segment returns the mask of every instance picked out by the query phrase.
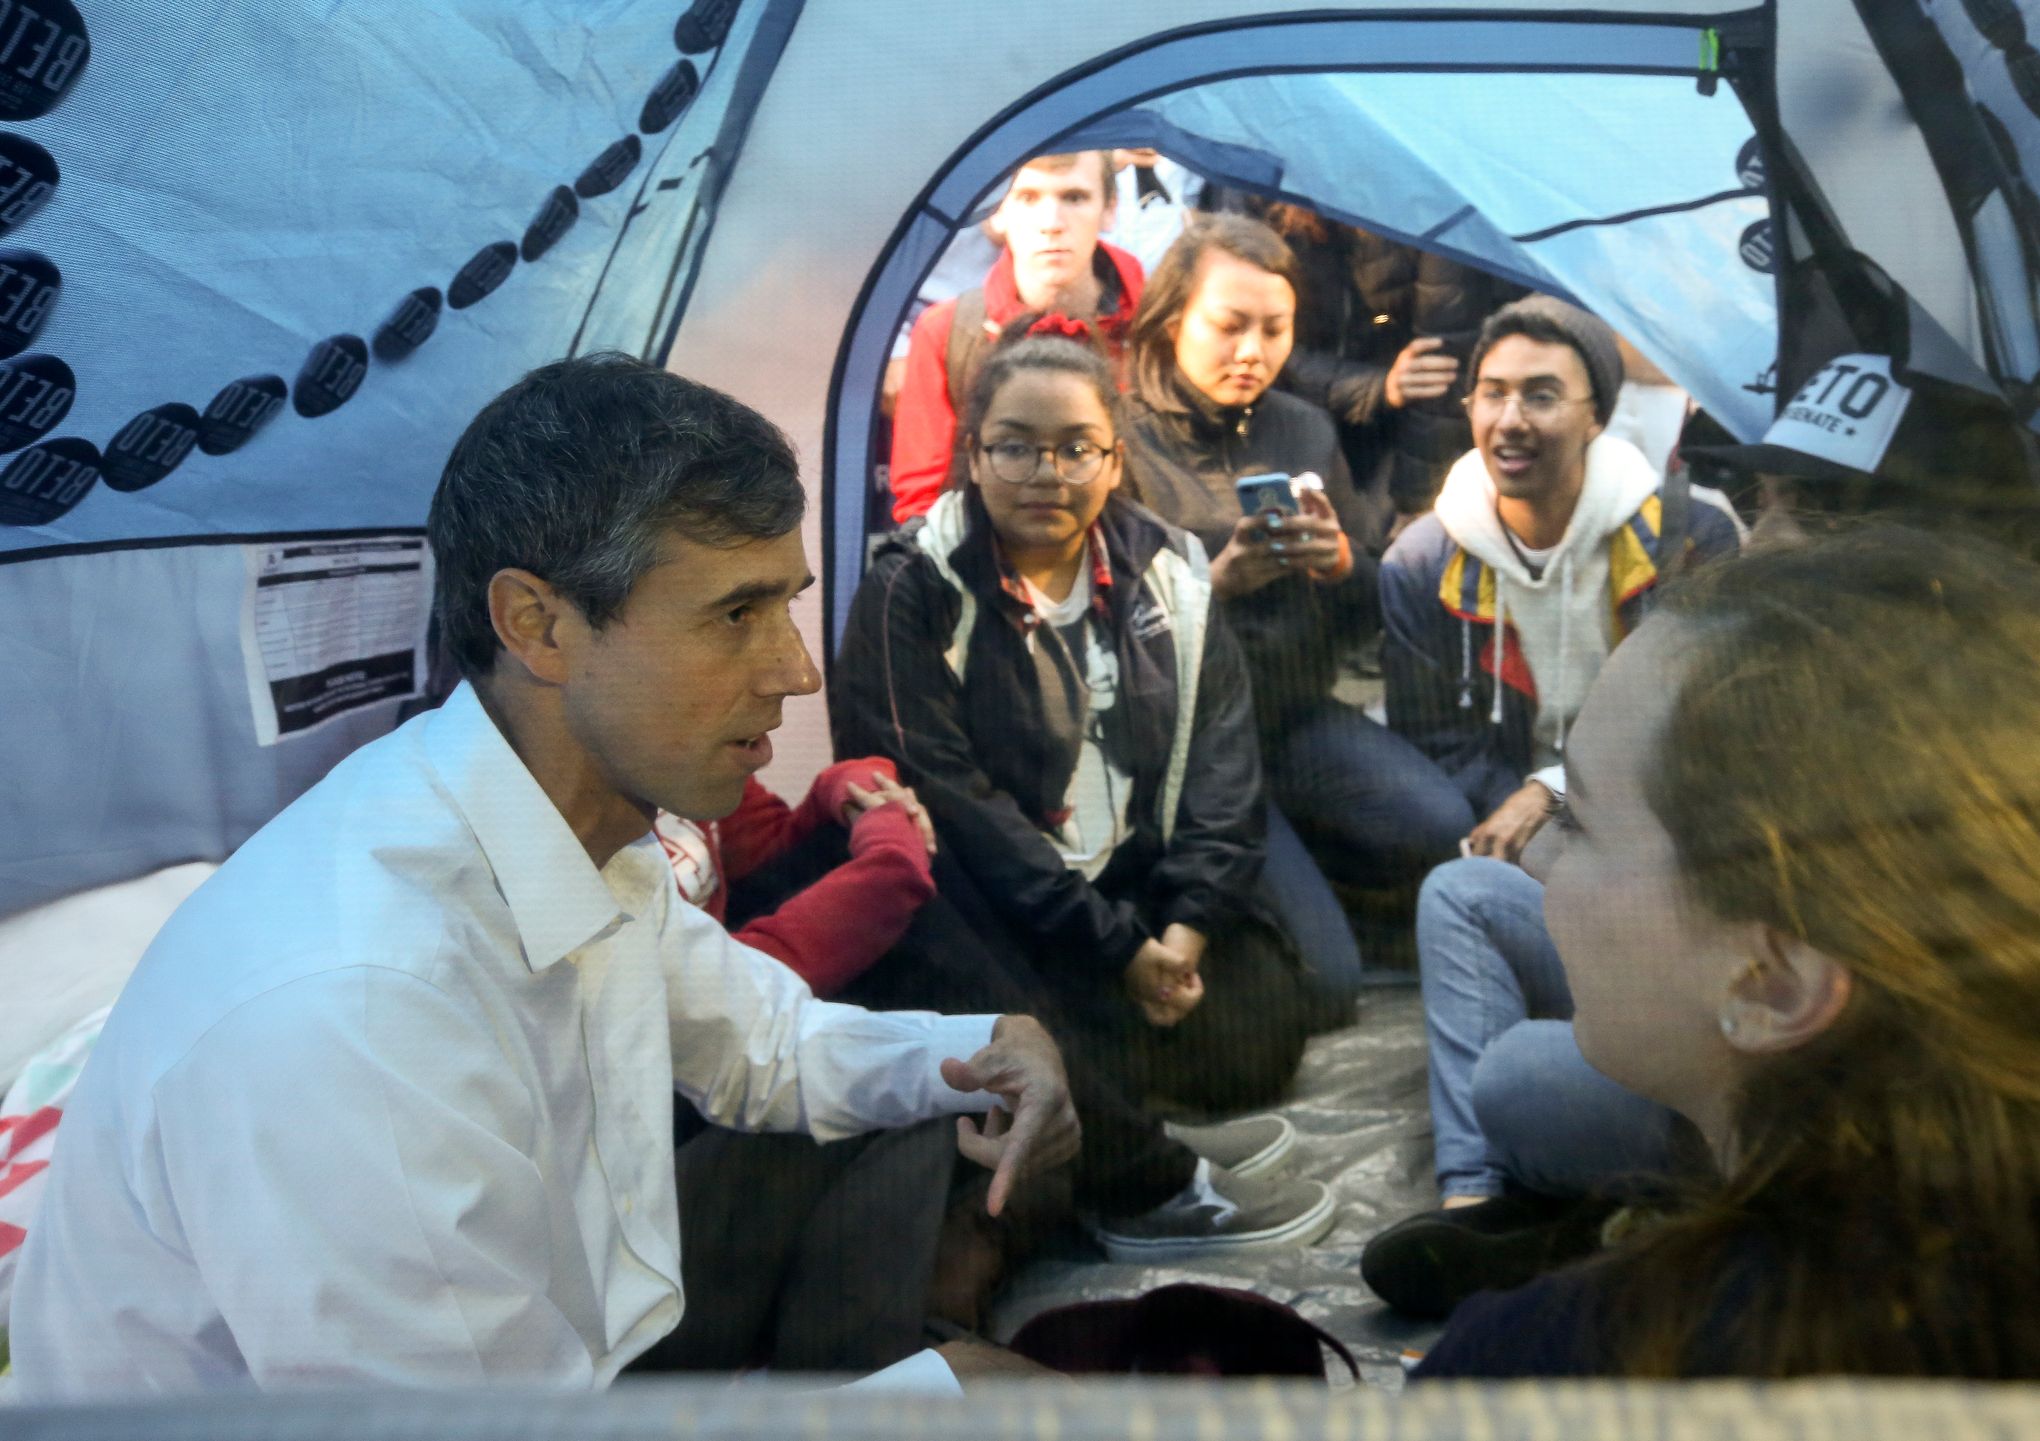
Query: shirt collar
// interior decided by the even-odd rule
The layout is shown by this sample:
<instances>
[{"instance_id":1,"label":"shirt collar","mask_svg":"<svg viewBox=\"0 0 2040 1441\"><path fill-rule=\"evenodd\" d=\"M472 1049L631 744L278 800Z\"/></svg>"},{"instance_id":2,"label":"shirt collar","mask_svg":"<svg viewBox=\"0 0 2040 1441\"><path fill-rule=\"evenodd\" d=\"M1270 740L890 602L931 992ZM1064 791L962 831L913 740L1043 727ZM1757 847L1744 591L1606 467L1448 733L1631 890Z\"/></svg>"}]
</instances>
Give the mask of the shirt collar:
<instances>
[{"instance_id":1,"label":"shirt collar","mask_svg":"<svg viewBox=\"0 0 2040 1441\"><path fill-rule=\"evenodd\" d=\"M532 970L542 970L625 921L644 913L658 897L650 887L651 872L628 846L599 871L575 834L489 716L470 684L464 681L430 720L425 739L427 756L476 838L509 908Z\"/></svg>"}]
</instances>

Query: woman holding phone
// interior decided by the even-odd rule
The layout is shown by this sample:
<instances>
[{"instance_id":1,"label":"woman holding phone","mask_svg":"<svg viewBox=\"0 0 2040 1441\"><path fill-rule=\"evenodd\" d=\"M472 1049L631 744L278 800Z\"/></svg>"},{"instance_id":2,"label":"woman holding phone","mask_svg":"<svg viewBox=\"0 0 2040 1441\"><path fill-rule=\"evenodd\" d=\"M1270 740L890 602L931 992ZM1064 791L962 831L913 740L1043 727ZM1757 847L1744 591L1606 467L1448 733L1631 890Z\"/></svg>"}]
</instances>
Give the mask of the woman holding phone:
<instances>
[{"instance_id":1,"label":"woman holding phone","mask_svg":"<svg viewBox=\"0 0 2040 1441\"><path fill-rule=\"evenodd\" d=\"M1215 214L1188 229L1151 276L1130 330L1131 387L1127 466L1131 484L1145 505L1200 537L1211 555L1212 585L1247 656L1270 795L1278 814L1271 822L1271 872L1309 885L1288 820L1328 876L1353 887L1381 889L1410 886L1433 864L1453 854L1464 828L1464 802L1420 751L1332 695L1341 650L1358 644L1379 626L1376 571L1364 543L1380 527L1353 485L1330 414L1272 386L1292 351L1298 272L1289 246L1263 223L1238 215ZM1292 477L1294 509L1259 505L1270 488L1251 479L1271 472Z\"/></svg>"}]
</instances>

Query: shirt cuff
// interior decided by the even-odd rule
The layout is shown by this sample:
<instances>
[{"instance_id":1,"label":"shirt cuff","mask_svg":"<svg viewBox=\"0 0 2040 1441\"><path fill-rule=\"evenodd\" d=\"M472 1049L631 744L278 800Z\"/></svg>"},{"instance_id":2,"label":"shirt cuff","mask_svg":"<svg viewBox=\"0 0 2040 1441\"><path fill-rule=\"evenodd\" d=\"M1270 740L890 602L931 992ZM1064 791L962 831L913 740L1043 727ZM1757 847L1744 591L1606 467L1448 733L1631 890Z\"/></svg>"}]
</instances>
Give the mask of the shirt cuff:
<instances>
[{"instance_id":1,"label":"shirt cuff","mask_svg":"<svg viewBox=\"0 0 2040 1441\"><path fill-rule=\"evenodd\" d=\"M960 1397L964 1394L960 1383L946 1361L933 1349L924 1349L892 1365L848 1384L843 1389L934 1397Z\"/></svg>"},{"instance_id":2,"label":"shirt cuff","mask_svg":"<svg viewBox=\"0 0 2040 1441\"><path fill-rule=\"evenodd\" d=\"M1563 800L1566 794L1565 773L1563 763L1546 767L1535 772L1526 778L1526 782L1533 781L1544 785L1556 798Z\"/></svg>"},{"instance_id":3,"label":"shirt cuff","mask_svg":"<svg viewBox=\"0 0 2040 1441\"><path fill-rule=\"evenodd\" d=\"M932 1022L927 1039L931 1065L936 1072L938 1112L944 1114L974 1114L1005 1105L1002 1100L989 1091L956 1091L939 1077L940 1060L951 1057L965 1061L989 1044L1000 1016L979 1015L956 1017L938 1017Z\"/></svg>"}]
</instances>

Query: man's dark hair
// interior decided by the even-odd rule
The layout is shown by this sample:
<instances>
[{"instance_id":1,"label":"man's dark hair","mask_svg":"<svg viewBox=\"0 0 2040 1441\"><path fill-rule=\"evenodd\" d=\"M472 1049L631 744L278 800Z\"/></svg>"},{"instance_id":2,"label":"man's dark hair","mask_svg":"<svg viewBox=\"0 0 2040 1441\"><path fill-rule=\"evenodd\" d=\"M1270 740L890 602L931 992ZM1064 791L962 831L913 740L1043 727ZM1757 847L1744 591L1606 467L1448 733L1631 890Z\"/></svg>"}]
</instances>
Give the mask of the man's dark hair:
<instances>
[{"instance_id":1,"label":"man's dark hair","mask_svg":"<svg viewBox=\"0 0 2040 1441\"><path fill-rule=\"evenodd\" d=\"M1169 329L1187 310L1200 280L1203 258L1211 251L1221 252L1287 280L1300 303L1302 292L1300 267L1290 246L1269 226L1251 217L1225 212L1194 216L1149 277L1129 330L1128 349L1135 393L1150 409L1181 412L1185 407L1177 386L1176 343Z\"/></svg>"},{"instance_id":2,"label":"man's dark hair","mask_svg":"<svg viewBox=\"0 0 2040 1441\"><path fill-rule=\"evenodd\" d=\"M602 352L553 363L532 371L486 405L456 442L431 504L427 530L436 565L435 604L442 639L464 675L474 680L491 672L499 645L489 613L488 590L493 576L507 567L529 570L567 597L596 629L615 617L638 579L658 562L661 538L670 531L702 545L725 546L784 535L800 523L806 504L795 455L785 435L762 415L726 394L621 353Z\"/></svg>"}]
</instances>

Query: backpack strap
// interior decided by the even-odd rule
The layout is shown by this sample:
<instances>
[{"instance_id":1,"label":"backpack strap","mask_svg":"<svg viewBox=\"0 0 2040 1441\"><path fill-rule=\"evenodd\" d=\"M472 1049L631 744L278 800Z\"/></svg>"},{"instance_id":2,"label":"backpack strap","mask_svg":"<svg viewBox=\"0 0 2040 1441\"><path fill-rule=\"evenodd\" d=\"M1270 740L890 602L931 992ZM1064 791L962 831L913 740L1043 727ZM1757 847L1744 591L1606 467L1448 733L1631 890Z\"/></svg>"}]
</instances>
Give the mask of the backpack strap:
<instances>
[{"instance_id":1,"label":"backpack strap","mask_svg":"<svg viewBox=\"0 0 2040 1441\"><path fill-rule=\"evenodd\" d=\"M1691 487L1687 472L1682 467L1667 474L1659 489L1660 517L1657 556L1657 570L1662 581L1672 579L1683 571L1687 557L1692 509Z\"/></svg>"},{"instance_id":2,"label":"backpack strap","mask_svg":"<svg viewBox=\"0 0 2040 1441\"><path fill-rule=\"evenodd\" d=\"M949 334L945 342L945 361L948 392L952 407L960 418L965 398L983 352L989 347L992 338L986 331L987 313L983 288L975 288L958 295Z\"/></svg>"}]
</instances>

